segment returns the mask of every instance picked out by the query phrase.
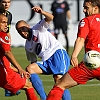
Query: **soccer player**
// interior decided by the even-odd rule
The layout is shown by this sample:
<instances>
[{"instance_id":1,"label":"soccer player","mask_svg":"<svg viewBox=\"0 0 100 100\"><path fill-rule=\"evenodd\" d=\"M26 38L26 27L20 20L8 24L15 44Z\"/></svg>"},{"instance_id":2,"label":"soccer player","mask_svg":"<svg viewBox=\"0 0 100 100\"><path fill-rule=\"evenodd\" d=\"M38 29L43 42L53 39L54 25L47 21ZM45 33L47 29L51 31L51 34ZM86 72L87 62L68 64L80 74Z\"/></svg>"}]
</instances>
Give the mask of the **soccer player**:
<instances>
[{"instance_id":1,"label":"soccer player","mask_svg":"<svg viewBox=\"0 0 100 100\"><path fill-rule=\"evenodd\" d=\"M92 50L96 50L96 51L100 52L100 0L84 0L83 7L84 7L83 11L85 15L85 18L82 19L79 24L78 29L77 39L76 39L73 52L72 53L71 59L71 63L73 67L74 68L72 68L59 80L57 82L53 88L49 93L47 99L48 100L60 100L63 94L65 89L68 89L74 86L76 86L80 84L84 84L88 81L95 78L95 79L100 80L100 67L96 69L91 69L87 68L83 62L82 60L78 65L78 58L77 58L83 46L84 46L85 52L85 53Z\"/></svg>"},{"instance_id":2,"label":"soccer player","mask_svg":"<svg viewBox=\"0 0 100 100\"><path fill-rule=\"evenodd\" d=\"M70 11L69 4L64 0L54 0L54 1L51 5L51 10L53 14L54 18L53 20L54 28L54 34L56 38L57 39L58 39L58 35L60 31L60 29L61 29L65 37L66 43L66 49L68 53L69 47L69 43L67 34L67 30L71 24L72 23Z\"/></svg>"},{"instance_id":3,"label":"soccer player","mask_svg":"<svg viewBox=\"0 0 100 100\"><path fill-rule=\"evenodd\" d=\"M0 13L4 14L4 16L5 14L8 19L8 23L6 24L8 24L8 28L7 32L6 32L9 38L10 44L11 42L10 28L12 19L12 15L11 12L8 11L9 8L11 3L11 0L0 0ZM10 91L6 90L5 91L5 96L13 96L13 95ZM20 91L18 91L17 90L16 95L20 94ZM12 68L14 69L13 66Z\"/></svg>"},{"instance_id":4,"label":"soccer player","mask_svg":"<svg viewBox=\"0 0 100 100\"><path fill-rule=\"evenodd\" d=\"M42 82L39 77L38 74L43 74L47 75L49 74L53 74L53 77L55 82L60 78L62 77L65 72L67 72L70 64L70 60L68 54L67 54L65 49L57 39L48 31L49 25L49 24L53 19L53 15L47 12L42 10L41 8L36 6L32 8L34 12L41 14L45 16L45 18L40 21L34 26L31 29L30 26L23 20L21 20L16 23L16 29L21 36L26 40L25 48L27 57L29 61L33 62L34 54L34 53L37 54L38 57L42 58L42 63L32 63L28 65L26 69L31 75L30 79L32 83L34 88L35 88L37 92L40 96L41 100L46 100L46 95L43 87ZM63 98L67 97L67 100L71 100L71 98L69 90L68 89L64 91L64 93Z\"/></svg>"},{"instance_id":5,"label":"soccer player","mask_svg":"<svg viewBox=\"0 0 100 100\"><path fill-rule=\"evenodd\" d=\"M1 3L4 7L5 11L3 14L5 14L8 19L8 28L7 32L6 32L9 38L10 43L11 43L11 39L10 30L12 19L12 13L8 11L9 8L11 4L11 0L0 0L0 5Z\"/></svg>"},{"instance_id":6,"label":"soccer player","mask_svg":"<svg viewBox=\"0 0 100 100\"><path fill-rule=\"evenodd\" d=\"M8 19L7 18L4 14L0 14L0 87L1 87L10 91L11 91L12 94L14 94L20 89L24 89L26 93L27 97L27 100L37 100L37 98L34 92L34 90L31 83L28 79L30 76L31 75L27 72L23 70L14 57L14 56L11 51L9 39L8 34L7 36L6 32L8 28L7 27L7 23ZM15 72L11 67L11 63L18 71L19 72Z\"/></svg>"}]
</instances>

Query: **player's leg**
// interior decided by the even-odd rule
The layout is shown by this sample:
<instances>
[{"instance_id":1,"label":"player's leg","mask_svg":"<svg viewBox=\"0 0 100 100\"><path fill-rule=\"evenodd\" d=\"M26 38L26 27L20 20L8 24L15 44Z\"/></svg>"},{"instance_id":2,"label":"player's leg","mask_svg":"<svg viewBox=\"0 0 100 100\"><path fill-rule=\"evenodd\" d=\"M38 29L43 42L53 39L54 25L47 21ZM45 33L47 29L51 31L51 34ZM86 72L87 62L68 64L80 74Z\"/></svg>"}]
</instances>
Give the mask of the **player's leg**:
<instances>
[{"instance_id":1,"label":"player's leg","mask_svg":"<svg viewBox=\"0 0 100 100\"><path fill-rule=\"evenodd\" d=\"M65 50L64 50L60 49L62 50L57 50L53 56L51 57L49 62L53 62L48 65L49 67L50 65L50 68L52 71L55 83L56 83L56 81L62 77L64 73L65 74L68 70L70 65L70 60L68 55ZM71 100L71 96L69 90L68 89L64 91L63 100Z\"/></svg>"},{"instance_id":2,"label":"player's leg","mask_svg":"<svg viewBox=\"0 0 100 100\"><path fill-rule=\"evenodd\" d=\"M41 80L39 76L37 75L40 73L42 73L42 71L39 66L35 63L34 63L30 65L25 69L31 74L30 81L31 81L33 86L37 92L41 99L42 100L46 100L46 93L45 93L43 85Z\"/></svg>"},{"instance_id":3,"label":"player's leg","mask_svg":"<svg viewBox=\"0 0 100 100\"><path fill-rule=\"evenodd\" d=\"M69 74L67 73L59 80L58 80L53 88L49 93L46 100L61 100L62 97L64 93L64 90L69 88L73 86L76 86L77 84L77 82L73 80ZM68 99L67 98L67 100L68 100Z\"/></svg>"},{"instance_id":4,"label":"player's leg","mask_svg":"<svg viewBox=\"0 0 100 100\"><path fill-rule=\"evenodd\" d=\"M29 80L23 77L23 79L20 75L20 74L17 73L12 70L8 67L7 69L10 69L8 70L4 69L6 70L3 69L5 68L0 66L0 75L3 75L5 77L0 77L0 81L1 79L0 84L1 86L0 87L1 87L10 91L11 91L12 94L15 94L18 90L23 89L27 92L26 93L28 100L37 100L36 93L35 95L34 88L32 86L31 82L27 81Z\"/></svg>"},{"instance_id":5,"label":"player's leg","mask_svg":"<svg viewBox=\"0 0 100 100\"><path fill-rule=\"evenodd\" d=\"M71 100L71 95L69 90L67 89L65 89L63 95L62 96L62 100ZM53 76L56 84L57 81L58 80L63 76L61 75L55 75ZM57 89L58 89L58 88L57 87Z\"/></svg>"},{"instance_id":6,"label":"player's leg","mask_svg":"<svg viewBox=\"0 0 100 100\"><path fill-rule=\"evenodd\" d=\"M58 22L55 22L54 25L54 35L57 40L58 38L58 37L60 25Z\"/></svg>"},{"instance_id":7,"label":"player's leg","mask_svg":"<svg viewBox=\"0 0 100 100\"><path fill-rule=\"evenodd\" d=\"M22 92L19 90L14 94L13 94L9 91L5 89L5 96L8 96L6 97L11 96L18 95ZM16 72L18 72L18 70L14 67L11 66L12 69Z\"/></svg>"},{"instance_id":8,"label":"player's leg","mask_svg":"<svg viewBox=\"0 0 100 100\"><path fill-rule=\"evenodd\" d=\"M66 43L66 51L69 52L69 43L67 31L67 24L66 23L62 23L62 28L61 26L62 30L62 31L64 35Z\"/></svg>"},{"instance_id":9,"label":"player's leg","mask_svg":"<svg viewBox=\"0 0 100 100\"><path fill-rule=\"evenodd\" d=\"M23 88L25 91L27 98L27 100L38 100L38 97L37 99L36 95L34 91L34 87L33 89L32 83L27 80L26 79L26 83L24 87Z\"/></svg>"},{"instance_id":10,"label":"player's leg","mask_svg":"<svg viewBox=\"0 0 100 100\"><path fill-rule=\"evenodd\" d=\"M54 35L57 40L58 38L59 30L58 29L54 29Z\"/></svg>"},{"instance_id":11,"label":"player's leg","mask_svg":"<svg viewBox=\"0 0 100 100\"><path fill-rule=\"evenodd\" d=\"M48 98L47 96L47 100L60 100L60 99L62 96L64 92L63 90L67 89L74 86L81 84L85 84L88 80L95 78L94 76L97 74L98 76L99 74L98 75L96 70L96 74L95 75L93 70L89 70L89 69L85 67L83 62L82 62L76 67L74 67L70 69L67 73L63 75L61 79L57 81L54 87L49 93ZM58 92L59 95L57 95ZM99 71L97 72L99 73ZM56 91L56 95L55 93Z\"/></svg>"},{"instance_id":12,"label":"player's leg","mask_svg":"<svg viewBox=\"0 0 100 100\"><path fill-rule=\"evenodd\" d=\"M66 51L69 52L69 42L68 37L66 32L64 35L65 36L66 44Z\"/></svg>"}]
</instances>

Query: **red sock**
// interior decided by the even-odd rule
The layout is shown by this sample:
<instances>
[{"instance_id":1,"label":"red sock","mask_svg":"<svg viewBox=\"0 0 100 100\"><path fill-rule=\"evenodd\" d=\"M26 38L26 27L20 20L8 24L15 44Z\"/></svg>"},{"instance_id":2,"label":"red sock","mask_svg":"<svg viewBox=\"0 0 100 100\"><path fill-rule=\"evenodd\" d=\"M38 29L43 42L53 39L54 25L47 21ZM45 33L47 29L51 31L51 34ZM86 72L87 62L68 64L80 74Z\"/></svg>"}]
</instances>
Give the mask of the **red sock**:
<instances>
[{"instance_id":1,"label":"red sock","mask_svg":"<svg viewBox=\"0 0 100 100\"><path fill-rule=\"evenodd\" d=\"M33 88L28 88L30 89L26 89L26 91L25 91L27 96L27 100L38 100L36 96Z\"/></svg>"},{"instance_id":2,"label":"red sock","mask_svg":"<svg viewBox=\"0 0 100 100\"><path fill-rule=\"evenodd\" d=\"M61 100L62 96L64 92L64 90L60 88L55 86L49 93L46 100Z\"/></svg>"}]
</instances>

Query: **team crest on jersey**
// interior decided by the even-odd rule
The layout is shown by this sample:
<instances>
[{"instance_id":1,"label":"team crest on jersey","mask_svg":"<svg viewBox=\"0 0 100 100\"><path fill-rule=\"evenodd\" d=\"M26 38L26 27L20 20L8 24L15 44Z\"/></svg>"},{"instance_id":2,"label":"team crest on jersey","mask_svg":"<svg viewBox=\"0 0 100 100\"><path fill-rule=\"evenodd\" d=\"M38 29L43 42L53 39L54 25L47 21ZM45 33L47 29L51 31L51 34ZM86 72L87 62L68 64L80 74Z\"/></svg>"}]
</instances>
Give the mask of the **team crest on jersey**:
<instances>
[{"instance_id":1,"label":"team crest on jersey","mask_svg":"<svg viewBox=\"0 0 100 100\"><path fill-rule=\"evenodd\" d=\"M8 40L9 39L8 36L5 36L5 40Z\"/></svg>"},{"instance_id":2,"label":"team crest on jersey","mask_svg":"<svg viewBox=\"0 0 100 100\"><path fill-rule=\"evenodd\" d=\"M84 27L85 26L85 22L86 21L82 20L79 25L79 27Z\"/></svg>"},{"instance_id":3,"label":"team crest on jersey","mask_svg":"<svg viewBox=\"0 0 100 100\"><path fill-rule=\"evenodd\" d=\"M38 38L37 37L33 35L32 41L33 40L35 42L39 41L38 40Z\"/></svg>"},{"instance_id":4,"label":"team crest on jersey","mask_svg":"<svg viewBox=\"0 0 100 100\"><path fill-rule=\"evenodd\" d=\"M65 8L65 4L61 4L61 8Z\"/></svg>"}]
</instances>

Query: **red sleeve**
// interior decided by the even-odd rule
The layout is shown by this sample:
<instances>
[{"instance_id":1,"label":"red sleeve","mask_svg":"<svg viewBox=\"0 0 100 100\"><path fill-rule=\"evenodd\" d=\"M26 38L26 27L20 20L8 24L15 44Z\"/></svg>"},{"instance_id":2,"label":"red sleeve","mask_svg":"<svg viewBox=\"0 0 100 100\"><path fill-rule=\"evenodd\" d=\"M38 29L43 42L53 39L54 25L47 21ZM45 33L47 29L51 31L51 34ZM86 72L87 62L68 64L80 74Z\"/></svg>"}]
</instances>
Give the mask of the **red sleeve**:
<instances>
[{"instance_id":1,"label":"red sleeve","mask_svg":"<svg viewBox=\"0 0 100 100\"><path fill-rule=\"evenodd\" d=\"M7 51L12 50L10 48L10 44L8 36L7 37L6 33L3 33L1 39L1 45L2 49L4 52Z\"/></svg>"},{"instance_id":2,"label":"red sleeve","mask_svg":"<svg viewBox=\"0 0 100 100\"><path fill-rule=\"evenodd\" d=\"M80 37L86 39L87 36L89 32L89 22L87 18L85 18L81 20L78 27L78 32L77 37Z\"/></svg>"}]
</instances>

